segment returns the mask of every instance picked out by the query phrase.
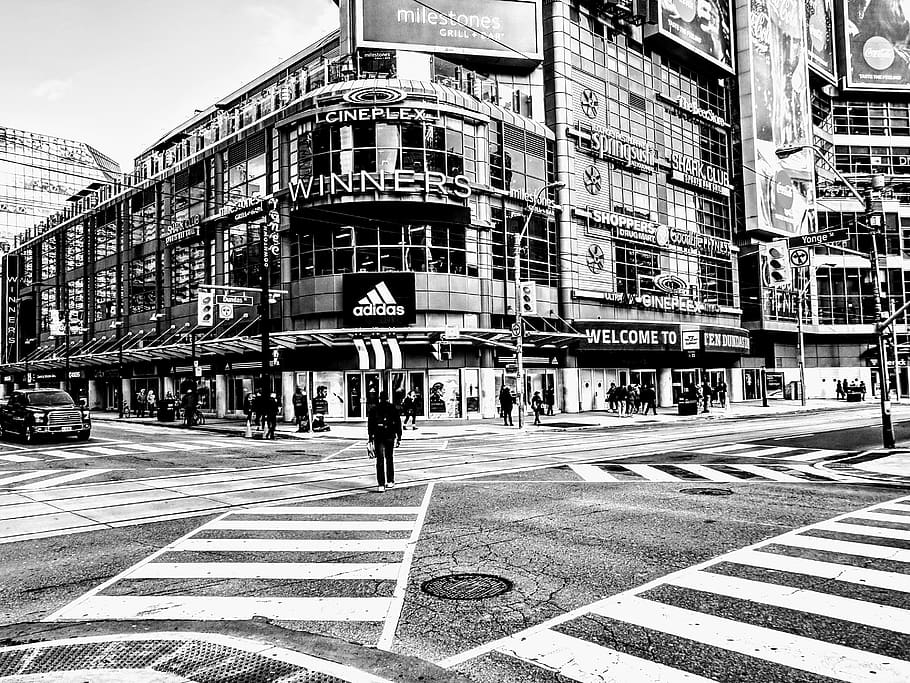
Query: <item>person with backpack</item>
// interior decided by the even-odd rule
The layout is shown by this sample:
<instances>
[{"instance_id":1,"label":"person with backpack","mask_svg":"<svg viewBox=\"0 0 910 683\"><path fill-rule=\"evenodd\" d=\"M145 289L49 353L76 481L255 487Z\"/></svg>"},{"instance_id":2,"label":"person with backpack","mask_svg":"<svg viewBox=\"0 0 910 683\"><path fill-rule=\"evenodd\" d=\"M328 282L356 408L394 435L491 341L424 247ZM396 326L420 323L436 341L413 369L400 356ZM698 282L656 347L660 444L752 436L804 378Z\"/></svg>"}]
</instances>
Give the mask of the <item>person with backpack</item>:
<instances>
[{"instance_id":1,"label":"person with backpack","mask_svg":"<svg viewBox=\"0 0 910 683\"><path fill-rule=\"evenodd\" d=\"M541 425L540 416L543 410L543 400L540 395L540 391L535 391L530 403L534 414L534 425Z\"/></svg>"},{"instance_id":2,"label":"person with backpack","mask_svg":"<svg viewBox=\"0 0 910 683\"><path fill-rule=\"evenodd\" d=\"M293 408L298 432L304 432L309 431L309 424L307 398L303 393L301 387L297 386L292 397Z\"/></svg>"},{"instance_id":3,"label":"person with backpack","mask_svg":"<svg viewBox=\"0 0 910 683\"><path fill-rule=\"evenodd\" d=\"M377 492L385 492L387 485L390 489L395 486L394 475L394 448L400 444L402 433L402 425L400 416L394 405L390 404L387 392L383 391L379 394L379 402L371 408L368 415L368 438L376 460Z\"/></svg>"}]
</instances>

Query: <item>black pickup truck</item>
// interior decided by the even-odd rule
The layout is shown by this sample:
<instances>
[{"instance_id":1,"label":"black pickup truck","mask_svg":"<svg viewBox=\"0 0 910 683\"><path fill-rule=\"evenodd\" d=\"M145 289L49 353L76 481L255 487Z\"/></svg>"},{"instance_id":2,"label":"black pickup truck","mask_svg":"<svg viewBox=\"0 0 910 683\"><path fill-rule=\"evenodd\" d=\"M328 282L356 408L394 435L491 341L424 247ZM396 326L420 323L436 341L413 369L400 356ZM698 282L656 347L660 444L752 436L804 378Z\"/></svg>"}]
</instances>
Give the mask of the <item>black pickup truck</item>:
<instances>
[{"instance_id":1,"label":"black pickup truck","mask_svg":"<svg viewBox=\"0 0 910 683\"><path fill-rule=\"evenodd\" d=\"M88 410L76 405L71 396L67 392L56 389L15 390L5 405L0 405L0 437L15 434L27 443L31 443L39 436L59 436L74 435L80 440L88 440L91 432L91 418Z\"/></svg>"}]
</instances>

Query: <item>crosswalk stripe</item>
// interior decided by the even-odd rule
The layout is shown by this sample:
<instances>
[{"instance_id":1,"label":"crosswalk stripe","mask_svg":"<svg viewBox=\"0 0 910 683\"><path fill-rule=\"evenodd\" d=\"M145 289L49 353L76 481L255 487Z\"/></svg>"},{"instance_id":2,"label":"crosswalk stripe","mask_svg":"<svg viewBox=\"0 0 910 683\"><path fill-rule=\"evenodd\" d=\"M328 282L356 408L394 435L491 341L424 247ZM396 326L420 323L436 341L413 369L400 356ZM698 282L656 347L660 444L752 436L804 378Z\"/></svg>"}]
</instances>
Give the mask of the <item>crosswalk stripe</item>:
<instances>
[{"instance_id":1,"label":"crosswalk stripe","mask_svg":"<svg viewBox=\"0 0 910 683\"><path fill-rule=\"evenodd\" d=\"M248 521L244 520L236 521L228 518L210 523L205 527L209 529L236 530L321 531L410 531L413 527L413 521L392 521L386 520L362 521L299 521L277 520Z\"/></svg>"},{"instance_id":2,"label":"crosswalk stripe","mask_svg":"<svg viewBox=\"0 0 910 683\"><path fill-rule=\"evenodd\" d=\"M679 482L681 479L648 465L631 464L622 466L626 469L642 477L651 481L664 482Z\"/></svg>"},{"instance_id":3,"label":"crosswalk stripe","mask_svg":"<svg viewBox=\"0 0 910 683\"><path fill-rule=\"evenodd\" d=\"M616 482L620 480L613 476L601 468L593 465L577 464L573 464L568 467L585 481L592 482Z\"/></svg>"},{"instance_id":4,"label":"crosswalk stripe","mask_svg":"<svg viewBox=\"0 0 910 683\"><path fill-rule=\"evenodd\" d=\"M696 452L707 454L727 454L736 451L753 449L755 445L749 444L744 444L737 443L733 444L726 444L704 448L692 449Z\"/></svg>"},{"instance_id":5,"label":"crosswalk stripe","mask_svg":"<svg viewBox=\"0 0 910 683\"><path fill-rule=\"evenodd\" d=\"M62 449L50 449L41 451L37 453L43 456L61 459L83 459L88 456L85 454L84 449L75 450L75 449L68 450Z\"/></svg>"},{"instance_id":6,"label":"crosswalk stripe","mask_svg":"<svg viewBox=\"0 0 910 683\"><path fill-rule=\"evenodd\" d=\"M552 671L559 672L560 676L585 683L626 683L630 681L647 681L657 683L708 683L709 679L644 659L623 653L571 636L550 630L544 630L510 640L500 651Z\"/></svg>"},{"instance_id":7,"label":"crosswalk stripe","mask_svg":"<svg viewBox=\"0 0 910 683\"><path fill-rule=\"evenodd\" d=\"M0 460L3 460L9 462L16 463L33 462L38 460L38 458L28 456L24 456L13 454L0 456Z\"/></svg>"},{"instance_id":8,"label":"crosswalk stripe","mask_svg":"<svg viewBox=\"0 0 910 683\"><path fill-rule=\"evenodd\" d=\"M733 456L760 457L767 457L775 455L779 455L785 453L790 453L798 449L791 447L786 447L782 446L772 447L766 447L755 445L752 451L732 453Z\"/></svg>"},{"instance_id":9,"label":"crosswalk stripe","mask_svg":"<svg viewBox=\"0 0 910 683\"><path fill-rule=\"evenodd\" d=\"M0 486L27 480L39 478L62 472L63 470L55 470L41 470L30 472L28 472L0 479Z\"/></svg>"},{"instance_id":10,"label":"crosswalk stripe","mask_svg":"<svg viewBox=\"0 0 910 683\"><path fill-rule=\"evenodd\" d=\"M910 678L910 662L792 634L631 596L593 604L593 611L602 616L734 652L851 683L871 682L882 683L906 683Z\"/></svg>"},{"instance_id":11,"label":"crosswalk stripe","mask_svg":"<svg viewBox=\"0 0 910 683\"><path fill-rule=\"evenodd\" d=\"M79 605L79 609L67 612L66 619L116 620L139 619L170 620L184 619L222 621L231 620L250 620L257 616L288 621L383 621L390 605L391 598L297 597L277 597L273 598L232 596L228 598L212 596L108 596L96 595Z\"/></svg>"},{"instance_id":12,"label":"crosswalk stripe","mask_svg":"<svg viewBox=\"0 0 910 683\"><path fill-rule=\"evenodd\" d=\"M902 609L815 591L702 571L692 571L679 574L667 581L669 585L797 611L861 624L872 627L903 633L910 633L910 611Z\"/></svg>"},{"instance_id":13,"label":"crosswalk stripe","mask_svg":"<svg viewBox=\"0 0 910 683\"><path fill-rule=\"evenodd\" d=\"M283 506L266 506L232 511L232 515L407 515L416 516L421 510L417 507L375 507L353 506L325 507L313 507L299 506L295 507Z\"/></svg>"},{"instance_id":14,"label":"crosswalk stripe","mask_svg":"<svg viewBox=\"0 0 910 683\"><path fill-rule=\"evenodd\" d=\"M792 483L794 482L805 483L805 480L770 468L751 465L745 465L731 464L727 466L738 470L754 474L761 477L777 482L785 482Z\"/></svg>"},{"instance_id":15,"label":"crosswalk stripe","mask_svg":"<svg viewBox=\"0 0 910 683\"><path fill-rule=\"evenodd\" d=\"M775 553L752 550L741 550L724 556L722 561L748 566L793 573L803 574L820 578L830 579L902 592L910 593L910 575L863 568Z\"/></svg>"},{"instance_id":16,"label":"crosswalk stripe","mask_svg":"<svg viewBox=\"0 0 910 683\"><path fill-rule=\"evenodd\" d=\"M171 443L159 443L154 445L167 446L170 450L189 451L202 450L208 448L207 446L185 442L175 442Z\"/></svg>"},{"instance_id":17,"label":"crosswalk stripe","mask_svg":"<svg viewBox=\"0 0 910 683\"><path fill-rule=\"evenodd\" d=\"M812 475L816 477L824 477L830 480L849 482L855 482L857 478L835 472L827 469L821 470L809 465L799 464L788 464L788 469L801 472Z\"/></svg>"},{"instance_id":18,"label":"crosswalk stripe","mask_svg":"<svg viewBox=\"0 0 910 683\"><path fill-rule=\"evenodd\" d=\"M21 486L16 487L17 490L39 490L61 485L98 475L111 471L108 469L94 469L92 470L85 470L63 475Z\"/></svg>"},{"instance_id":19,"label":"crosswalk stripe","mask_svg":"<svg viewBox=\"0 0 910 683\"><path fill-rule=\"evenodd\" d=\"M169 449L162 447L143 444L134 444L132 443L128 444L124 443L122 444L118 444L118 448L126 449L134 451L152 453L165 452Z\"/></svg>"},{"instance_id":20,"label":"crosswalk stripe","mask_svg":"<svg viewBox=\"0 0 910 683\"><path fill-rule=\"evenodd\" d=\"M782 458L784 460L799 462L807 462L839 456L844 454L846 451L825 449L819 449L803 453Z\"/></svg>"},{"instance_id":21,"label":"crosswalk stripe","mask_svg":"<svg viewBox=\"0 0 910 683\"><path fill-rule=\"evenodd\" d=\"M117 448L101 447L95 446L93 447L84 447L79 449L82 451L100 455L124 455L129 452Z\"/></svg>"},{"instance_id":22,"label":"crosswalk stripe","mask_svg":"<svg viewBox=\"0 0 910 683\"><path fill-rule=\"evenodd\" d=\"M791 547L845 554L910 563L910 550L879 545L837 540L821 537L799 534L792 534L773 539L773 544L783 545Z\"/></svg>"},{"instance_id":23,"label":"crosswalk stripe","mask_svg":"<svg viewBox=\"0 0 910 683\"><path fill-rule=\"evenodd\" d=\"M144 565L129 573L125 578L130 579L206 578L280 579L285 580L372 580L395 581L398 575L399 563L298 563L244 562L207 562L187 563L153 562Z\"/></svg>"},{"instance_id":24,"label":"crosswalk stripe","mask_svg":"<svg viewBox=\"0 0 910 683\"><path fill-rule=\"evenodd\" d=\"M879 538L884 538L900 540L910 540L910 530L905 530L889 528L869 526L839 522L825 522L815 527L822 530L861 535Z\"/></svg>"},{"instance_id":25,"label":"crosswalk stripe","mask_svg":"<svg viewBox=\"0 0 910 683\"><path fill-rule=\"evenodd\" d=\"M179 551L251 552L323 552L346 551L369 552L404 552L408 539L297 539L293 540L279 539L199 539L191 538L176 545L171 549Z\"/></svg>"},{"instance_id":26,"label":"crosswalk stripe","mask_svg":"<svg viewBox=\"0 0 910 683\"><path fill-rule=\"evenodd\" d=\"M851 518L855 518L878 521L898 523L910 525L910 516L906 516L896 515L873 511L866 512L858 512L850 515Z\"/></svg>"},{"instance_id":27,"label":"crosswalk stripe","mask_svg":"<svg viewBox=\"0 0 910 683\"><path fill-rule=\"evenodd\" d=\"M739 482L743 481L742 479L702 465L676 464L674 466L711 481L720 482Z\"/></svg>"}]
</instances>

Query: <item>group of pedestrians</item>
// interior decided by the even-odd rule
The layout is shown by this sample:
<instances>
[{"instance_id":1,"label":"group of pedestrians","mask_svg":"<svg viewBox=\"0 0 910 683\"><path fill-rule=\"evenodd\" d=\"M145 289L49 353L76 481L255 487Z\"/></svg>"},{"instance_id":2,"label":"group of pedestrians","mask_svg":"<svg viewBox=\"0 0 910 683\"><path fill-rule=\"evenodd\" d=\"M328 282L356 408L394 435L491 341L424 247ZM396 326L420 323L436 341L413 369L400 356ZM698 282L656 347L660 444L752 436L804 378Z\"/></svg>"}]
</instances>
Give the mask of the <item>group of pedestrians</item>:
<instances>
[{"instance_id":1,"label":"group of pedestrians","mask_svg":"<svg viewBox=\"0 0 910 683\"><path fill-rule=\"evenodd\" d=\"M606 395L609 412L628 415L635 414L648 415L650 410L655 416L657 414L656 407L657 395L654 386L650 384L646 385L631 384L618 386L612 381Z\"/></svg>"},{"instance_id":2,"label":"group of pedestrians","mask_svg":"<svg viewBox=\"0 0 910 683\"><path fill-rule=\"evenodd\" d=\"M535 391L531 399L530 403L534 416L534 425L541 425L540 416L544 415L553 416L554 394L553 389L548 388L544 390L542 396L540 391ZM512 414L516 401L516 397L508 386L503 385L500 391L499 396L500 415L502 416L504 426L514 426Z\"/></svg>"},{"instance_id":3,"label":"group of pedestrians","mask_svg":"<svg viewBox=\"0 0 910 683\"><path fill-rule=\"evenodd\" d=\"M848 393L856 393L860 394L861 400L865 401L867 390L865 382L855 379L849 383L845 380L842 381L838 379L836 383L835 393L838 400L847 398Z\"/></svg>"},{"instance_id":4,"label":"group of pedestrians","mask_svg":"<svg viewBox=\"0 0 910 683\"><path fill-rule=\"evenodd\" d=\"M264 432L263 439L274 439L279 409L277 396L273 391L266 395L261 388L247 394L244 400L243 408L248 426ZM298 425L300 424L298 417Z\"/></svg>"},{"instance_id":5,"label":"group of pedestrians","mask_svg":"<svg viewBox=\"0 0 910 683\"><path fill-rule=\"evenodd\" d=\"M707 378L700 384L689 385L684 392L689 400L695 400L697 404L701 406L701 412L706 413L710 412L709 407L716 407L726 408L728 388L724 380L715 385L711 385Z\"/></svg>"}]
</instances>

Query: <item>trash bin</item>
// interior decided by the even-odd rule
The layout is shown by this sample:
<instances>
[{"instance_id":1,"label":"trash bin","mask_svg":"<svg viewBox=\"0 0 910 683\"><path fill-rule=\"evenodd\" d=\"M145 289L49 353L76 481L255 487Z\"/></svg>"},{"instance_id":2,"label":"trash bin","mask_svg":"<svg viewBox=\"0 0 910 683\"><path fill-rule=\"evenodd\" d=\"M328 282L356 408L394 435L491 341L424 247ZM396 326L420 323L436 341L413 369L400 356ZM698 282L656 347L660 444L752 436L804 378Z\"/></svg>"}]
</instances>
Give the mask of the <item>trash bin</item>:
<instances>
[{"instance_id":1,"label":"trash bin","mask_svg":"<svg viewBox=\"0 0 910 683\"><path fill-rule=\"evenodd\" d=\"M696 415L698 412L698 399L688 399L680 398L678 402L678 415L683 416Z\"/></svg>"},{"instance_id":2,"label":"trash bin","mask_svg":"<svg viewBox=\"0 0 910 683\"><path fill-rule=\"evenodd\" d=\"M859 390L855 390L848 388L847 391L846 398L847 402L862 402L862 394Z\"/></svg>"},{"instance_id":3,"label":"trash bin","mask_svg":"<svg viewBox=\"0 0 910 683\"><path fill-rule=\"evenodd\" d=\"M162 399L157 402L157 416L159 422L173 422L176 418L176 400L172 399Z\"/></svg>"}]
</instances>

